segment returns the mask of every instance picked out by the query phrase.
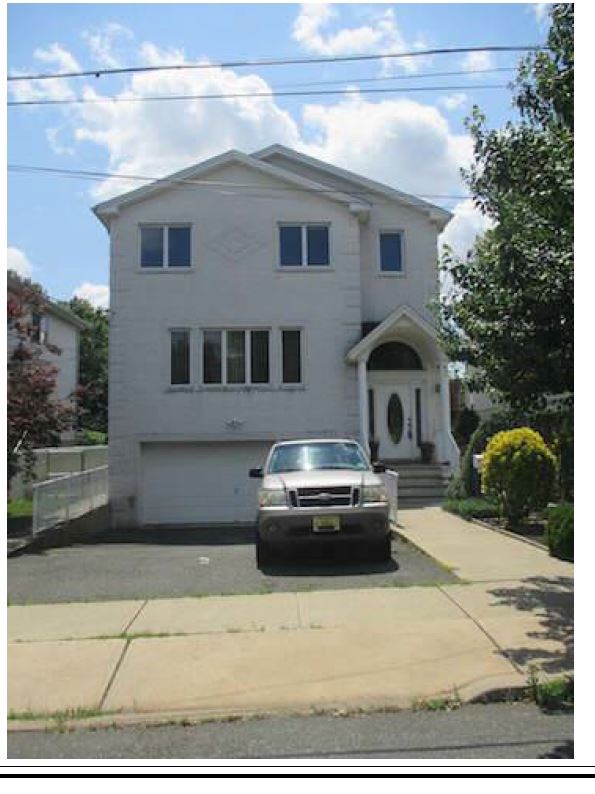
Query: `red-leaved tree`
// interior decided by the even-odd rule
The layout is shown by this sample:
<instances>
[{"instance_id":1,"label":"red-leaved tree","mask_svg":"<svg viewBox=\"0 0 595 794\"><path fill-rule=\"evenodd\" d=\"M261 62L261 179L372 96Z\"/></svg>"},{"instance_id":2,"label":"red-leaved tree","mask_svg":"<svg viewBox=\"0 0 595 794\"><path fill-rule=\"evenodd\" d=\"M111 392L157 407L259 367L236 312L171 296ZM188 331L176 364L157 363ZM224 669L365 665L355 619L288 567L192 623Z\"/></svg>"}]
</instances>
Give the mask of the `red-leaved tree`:
<instances>
[{"instance_id":1,"label":"red-leaved tree","mask_svg":"<svg viewBox=\"0 0 595 794\"><path fill-rule=\"evenodd\" d=\"M19 469L30 475L34 464L33 449L54 444L59 441L60 433L72 426L75 416L74 404L56 400L54 392L58 369L42 357L47 353L60 354L60 349L45 342L41 336L39 326L33 319L42 315L48 299L38 285L9 272L7 311L8 337L7 418L8 422L7 455L8 484Z\"/></svg>"}]
</instances>

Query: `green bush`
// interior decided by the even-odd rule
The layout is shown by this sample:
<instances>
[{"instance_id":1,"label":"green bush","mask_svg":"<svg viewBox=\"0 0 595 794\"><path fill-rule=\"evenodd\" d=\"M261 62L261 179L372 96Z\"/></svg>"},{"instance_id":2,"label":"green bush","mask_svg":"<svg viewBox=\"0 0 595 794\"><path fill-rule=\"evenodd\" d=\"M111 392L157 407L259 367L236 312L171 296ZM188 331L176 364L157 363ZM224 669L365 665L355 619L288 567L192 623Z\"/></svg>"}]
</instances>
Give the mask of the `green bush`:
<instances>
[{"instance_id":1,"label":"green bush","mask_svg":"<svg viewBox=\"0 0 595 794\"><path fill-rule=\"evenodd\" d=\"M539 433L527 427L523 427L497 433L489 442L483 455L482 480L486 494L498 505L501 516L506 519L510 526L516 526L527 516L530 511L544 508L551 498L556 478L556 459Z\"/></svg>"},{"instance_id":2,"label":"green bush","mask_svg":"<svg viewBox=\"0 0 595 794\"><path fill-rule=\"evenodd\" d=\"M82 430L79 439L79 444L86 445L92 446L97 445L103 445L107 444L107 434L99 431L87 430Z\"/></svg>"},{"instance_id":3,"label":"green bush","mask_svg":"<svg viewBox=\"0 0 595 794\"><path fill-rule=\"evenodd\" d=\"M453 435L458 445L461 449L465 449L468 445L471 437L479 425L480 419L476 411L472 408L464 407L459 414L453 428Z\"/></svg>"},{"instance_id":4,"label":"green bush","mask_svg":"<svg viewBox=\"0 0 595 794\"><path fill-rule=\"evenodd\" d=\"M549 550L551 555L564 560L573 561L574 555L574 525L573 504L569 503L562 503L548 509L547 514L547 528L546 533Z\"/></svg>"},{"instance_id":5,"label":"green bush","mask_svg":"<svg viewBox=\"0 0 595 794\"><path fill-rule=\"evenodd\" d=\"M484 499L477 498L455 499L447 499L443 505L443 509L447 511L458 515L466 519L477 518L495 518L499 515L497 507L492 503Z\"/></svg>"},{"instance_id":6,"label":"green bush","mask_svg":"<svg viewBox=\"0 0 595 794\"><path fill-rule=\"evenodd\" d=\"M504 413L496 413L481 422L471 437L468 445L461 459L460 468L460 475L463 495L481 497L479 476L473 467L473 455L482 453L485 449L487 443L491 437L500 431L508 429L512 426L510 417Z\"/></svg>"}]
</instances>

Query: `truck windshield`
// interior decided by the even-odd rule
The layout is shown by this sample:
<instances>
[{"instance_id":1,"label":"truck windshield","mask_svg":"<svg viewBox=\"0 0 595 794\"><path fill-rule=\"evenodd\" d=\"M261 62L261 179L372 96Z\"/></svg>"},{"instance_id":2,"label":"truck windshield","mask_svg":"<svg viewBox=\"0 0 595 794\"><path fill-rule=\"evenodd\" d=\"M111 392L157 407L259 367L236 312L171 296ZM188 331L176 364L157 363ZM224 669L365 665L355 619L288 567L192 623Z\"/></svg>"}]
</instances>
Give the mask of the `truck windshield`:
<instances>
[{"instance_id":1,"label":"truck windshield","mask_svg":"<svg viewBox=\"0 0 595 794\"><path fill-rule=\"evenodd\" d=\"M369 466L359 447L355 443L343 442L313 442L311 443L282 445L276 448L272 454L268 469L269 473L278 473L294 471L304 471L333 469L368 470Z\"/></svg>"}]
</instances>

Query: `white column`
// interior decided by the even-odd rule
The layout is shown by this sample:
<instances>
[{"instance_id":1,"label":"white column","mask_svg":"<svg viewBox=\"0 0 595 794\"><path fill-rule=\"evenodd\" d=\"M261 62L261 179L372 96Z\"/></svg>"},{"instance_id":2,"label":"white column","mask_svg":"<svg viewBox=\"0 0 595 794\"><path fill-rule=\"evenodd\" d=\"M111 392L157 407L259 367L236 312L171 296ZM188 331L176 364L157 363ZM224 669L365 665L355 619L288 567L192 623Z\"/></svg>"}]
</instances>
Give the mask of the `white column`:
<instances>
[{"instance_id":1,"label":"white column","mask_svg":"<svg viewBox=\"0 0 595 794\"><path fill-rule=\"evenodd\" d=\"M440 393L441 399L442 427L445 433L450 433L451 429L450 408L450 394L448 368L448 362L441 361L440 366Z\"/></svg>"},{"instance_id":2,"label":"white column","mask_svg":"<svg viewBox=\"0 0 595 794\"><path fill-rule=\"evenodd\" d=\"M358 386L359 406L360 428L360 441L367 455L369 453L369 417L368 394L367 367L367 359L358 359Z\"/></svg>"}]
</instances>

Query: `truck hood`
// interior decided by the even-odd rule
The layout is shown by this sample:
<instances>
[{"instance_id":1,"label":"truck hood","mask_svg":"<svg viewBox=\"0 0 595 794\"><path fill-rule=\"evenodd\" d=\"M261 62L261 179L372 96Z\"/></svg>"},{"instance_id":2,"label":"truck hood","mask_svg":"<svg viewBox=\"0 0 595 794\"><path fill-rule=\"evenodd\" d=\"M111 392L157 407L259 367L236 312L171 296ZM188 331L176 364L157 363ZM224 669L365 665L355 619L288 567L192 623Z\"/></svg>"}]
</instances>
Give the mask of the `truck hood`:
<instances>
[{"instance_id":1,"label":"truck hood","mask_svg":"<svg viewBox=\"0 0 595 794\"><path fill-rule=\"evenodd\" d=\"M336 469L329 470L299 471L265 475L262 487L266 489L293 489L307 487L317 487L326 488L334 486L349 486L354 487L383 485L383 480L376 474L369 471L360 471Z\"/></svg>"}]
</instances>

